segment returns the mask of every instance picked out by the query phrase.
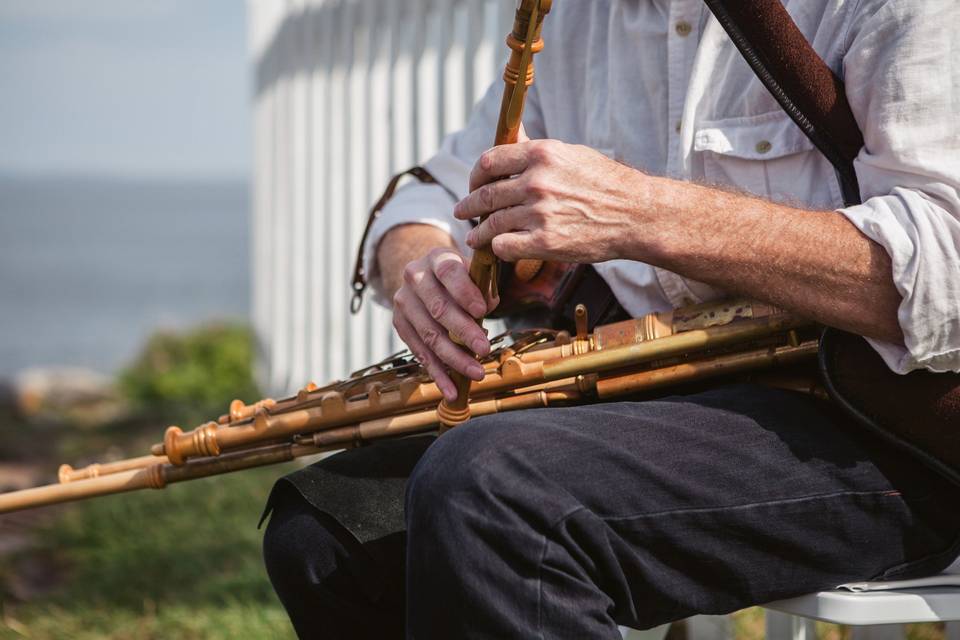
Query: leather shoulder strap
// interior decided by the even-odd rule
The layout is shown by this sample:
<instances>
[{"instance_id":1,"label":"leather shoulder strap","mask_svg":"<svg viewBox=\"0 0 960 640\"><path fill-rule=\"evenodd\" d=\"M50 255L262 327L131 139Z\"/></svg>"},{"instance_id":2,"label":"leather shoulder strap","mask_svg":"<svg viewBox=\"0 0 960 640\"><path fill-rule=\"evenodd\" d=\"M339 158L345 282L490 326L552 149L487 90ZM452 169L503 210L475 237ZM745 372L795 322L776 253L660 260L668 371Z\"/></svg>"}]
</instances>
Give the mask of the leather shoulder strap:
<instances>
[{"instance_id":1,"label":"leather shoulder strap","mask_svg":"<svg viewBox=\"0 0 960 640\"><path fill-rule=\"evenodd\" d=\"M375 222L380 216L383 209L393 196L403 177L410 175L425 184L437 184L450 194L453 199L458 200L451 190L439 182L424 168L420 166L416 166L392 177L382 195L373 206L368 216L367 222L357 251L354 270L351 284L353 292L350 308L352 314L358 313L362 305L363 296L368 284L368 277L363 262L363 252L370 232Z\"/></svg>"},{"instance_id":2,"label":"leather shoulder strap","mask_svg":"<svg viewBox=\"0 0 960 640\"><path fill-rule=\"evenodd\" d=\"M842 80L829 67L817 53L797 26L780 0L704 0L759 79L787 113L836 169L845 205L859 204L861 200L858 181L853 166L853 161L864 144L863 137L849 104Z\"/></svg>"}]
</instances>

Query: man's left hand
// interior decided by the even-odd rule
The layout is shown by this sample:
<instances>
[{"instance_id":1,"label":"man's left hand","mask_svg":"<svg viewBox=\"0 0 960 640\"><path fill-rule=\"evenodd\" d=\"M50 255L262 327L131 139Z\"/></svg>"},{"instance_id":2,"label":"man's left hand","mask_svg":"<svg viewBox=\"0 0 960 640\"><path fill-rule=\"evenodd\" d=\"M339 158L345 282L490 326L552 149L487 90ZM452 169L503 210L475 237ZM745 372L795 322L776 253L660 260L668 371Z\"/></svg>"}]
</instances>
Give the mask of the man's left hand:
<instances>
[{"instance_id":1,"label":"man's left hand","mask_svg":"<svg viewBox=\"0 0 960 640\"><path fill-rule=\"evenodd\" d=\"M475 165L470 178L470 194L456 205L454 211L456 218L467 219L488 216L466 239L472 249L490 245L499 258L510 261L526 258L583 263L596 263L629 256L633 251L630 245L643 225L648 178L642 173L619 163L586 146L568 144L553 140L537 140L496 147L484 153Z\"/></svg>"}]
</instances>

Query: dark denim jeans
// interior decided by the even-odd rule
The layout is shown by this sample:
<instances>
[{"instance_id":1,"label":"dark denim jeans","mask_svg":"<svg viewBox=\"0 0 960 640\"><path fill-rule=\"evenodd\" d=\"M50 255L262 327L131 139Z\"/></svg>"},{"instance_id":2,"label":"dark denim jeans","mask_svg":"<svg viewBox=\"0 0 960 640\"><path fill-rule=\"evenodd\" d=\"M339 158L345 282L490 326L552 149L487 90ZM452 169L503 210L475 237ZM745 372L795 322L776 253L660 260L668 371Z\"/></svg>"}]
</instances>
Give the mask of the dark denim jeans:
<instances>
[{"instance_id":1,"label":"dark denim jeans","mask_svg":"<svg viewBox=\"0 0 960 640\"><path fill-rule=\"evenodd\" d=\"M648 402L625 402L512 413L476 419L433 442L432 437L383 444L342 454L279 482L271 502L274 512L263 543L268 573L301 638L399 638L434 639L471 638L619 638L617 624L646 628L699 613L717 614L854 580L903 577L941 570L957 555L960 517L951 507L958 490L913 461L860 433L810 396L744 384ZM406 482L405 531L389 507L404 489L405 468L413 471ZM393 470L374 478L361 470L378 468L377 460L391 462Z\"/></svg>"}]
</instances>

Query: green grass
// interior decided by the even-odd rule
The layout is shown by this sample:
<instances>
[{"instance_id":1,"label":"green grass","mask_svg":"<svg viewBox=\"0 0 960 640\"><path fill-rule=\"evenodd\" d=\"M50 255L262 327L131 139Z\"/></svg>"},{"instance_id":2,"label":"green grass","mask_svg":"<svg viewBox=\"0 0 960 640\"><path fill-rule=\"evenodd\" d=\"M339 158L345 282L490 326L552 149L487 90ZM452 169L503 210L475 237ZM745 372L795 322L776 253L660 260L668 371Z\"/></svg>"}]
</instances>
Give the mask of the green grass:
<instances>
[{"instance_id":1,"label":"green grass","mask_svg":"<svg viewBox=\"0 0 960 640\"><path fill-rule=\"evenodd\" d=\"M294 638L286 617L267 580L260 556L261 533L256 526L264 501L275 478L289 470L285 467L274 467L172 486L164 490L114 496L71 506L39 531L35 548L18 558L19 564L43 561L63 573L59 587L40 601L13 603L6 597L0 617L0 638L74 639L207 638Z\"/></svg>"},{"instance_id":2,"label":"green grass","mask_svg":"<svg viewBox=\"0 0 960 640\"><path fill-rule=\"evenodd\" d=\"M765 611L758 606L733 613L733 634L736 640L764 640ZM943 623L906 624L906 640L944 640L945 636ZM849 640L852 636L852 628L848 626L816 622L816 640Z\"/></svg>"},{"instance_id":3,"label":"green grass","mask_svg":"<svg viewBox=\"0 0 960 640\"><path fill-rule=\"evenodd\" d=\"M48 511L31 526L28 549L0 557L0 640L16 638L87 640L167 639L293 639L293 630L268 581L261 559L261 534L256 525L274 479L292 470L290 466L277 466L174 485L162 491L148 491L98 498ZM242 326L216 324L177 334L158 334L147 343L139 357L118 377L118 388L131 411L113 423L96 425L23 423L14 414L0 416L0 456L11 462L30 463L54 473L58 461L87 462L110 457L143 455L151 443L161 439L166 424L176 423L188 428L222 414L235 396L249 402L258 399L250 368L254 345L250 331Z\"/></svg>"}]
</instances>

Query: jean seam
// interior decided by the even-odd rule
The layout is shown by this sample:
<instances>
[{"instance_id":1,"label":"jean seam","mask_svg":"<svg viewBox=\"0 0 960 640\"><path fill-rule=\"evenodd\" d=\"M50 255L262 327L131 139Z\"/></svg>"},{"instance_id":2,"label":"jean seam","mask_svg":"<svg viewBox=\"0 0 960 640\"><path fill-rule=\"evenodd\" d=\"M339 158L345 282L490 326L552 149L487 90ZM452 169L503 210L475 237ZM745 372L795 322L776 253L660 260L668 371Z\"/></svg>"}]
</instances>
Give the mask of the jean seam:
<instances>
[{"instance_id":1,"label":"jean seam","mask_svg":"<svg viewBox=\"0 0 960 640\"><path fill-rule=\"evenodd\" d=\"M597 516L603 522L640 519L681 514L701 514L732 510L744 510L756 507L807 502L817 500L851 497L864 497L881 496L900 497L899 493L888 490L877 490L873 491L839 491L792 498L751 502L747 503L714 507L674 509L623 516ZM549 544L548 534L554 531L572 516L582 511L589 511L584 505L578 505L561 516L541 534L542 544L537 570L537 621L538 639L544 640L542 621L543 585L542 570Z\"/></svg>"},{"instance_id":2,"label":"jean seam","mask_svg":"<svg viewBox=\"0 0 960 640\"><path fill-rule=\"evenodd\" d=\"M682 514L705 514L723 511L730 511L745 510L757 507L777 505L794 504L819 500L848 497L862 497L885 496L901 498L899 492L892 490L877 490L873 491L841 491L790 498L758 501L747 503L726 505L713 507L701 507L683 508L618 516L605 516L597 514L598 518L604 521L630 520ZM572 512L558 521L555 526L561 524Z\"/></svg>"},{"instance_id":3,"label":"jean seam","mask_svg":"<svg viewBox=\"0 0 960 640\"><path fill-rule=\"evenodd\" d=\"M549 543L547 533L552 532L570 517L578 512L588 510L582 505L577 505L560 517L551 525L547 528L546 533L541 534L542 542L542 547L537 568L537 626L538 636L540 640L545 640L543 635L542 620L543 585L542 578L542 568L544 564Z\"/></svg>"}]
</instances>

